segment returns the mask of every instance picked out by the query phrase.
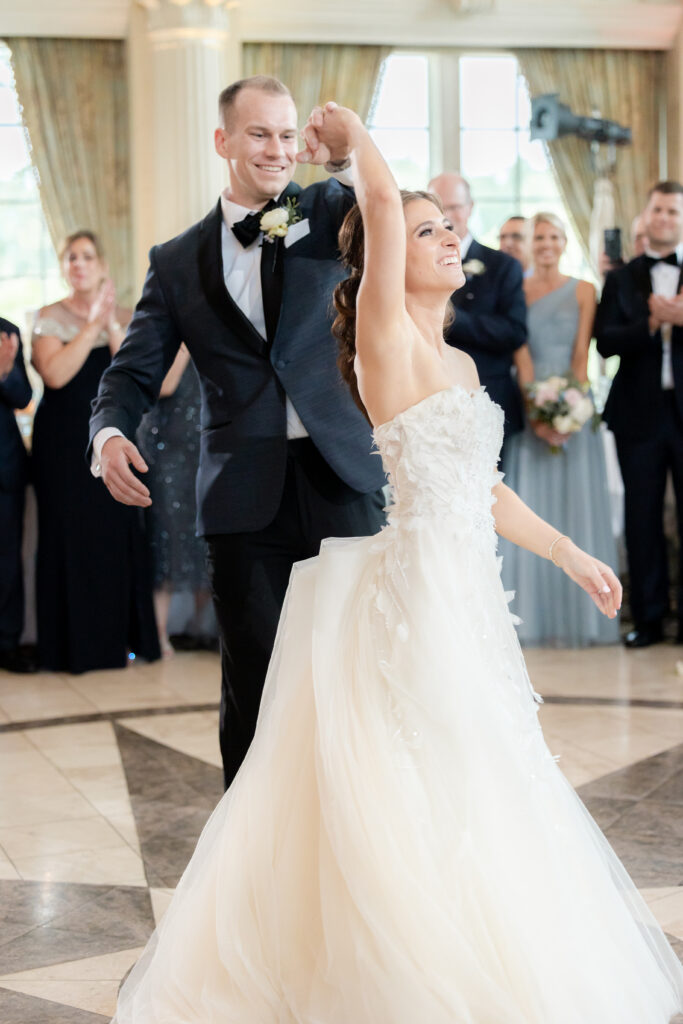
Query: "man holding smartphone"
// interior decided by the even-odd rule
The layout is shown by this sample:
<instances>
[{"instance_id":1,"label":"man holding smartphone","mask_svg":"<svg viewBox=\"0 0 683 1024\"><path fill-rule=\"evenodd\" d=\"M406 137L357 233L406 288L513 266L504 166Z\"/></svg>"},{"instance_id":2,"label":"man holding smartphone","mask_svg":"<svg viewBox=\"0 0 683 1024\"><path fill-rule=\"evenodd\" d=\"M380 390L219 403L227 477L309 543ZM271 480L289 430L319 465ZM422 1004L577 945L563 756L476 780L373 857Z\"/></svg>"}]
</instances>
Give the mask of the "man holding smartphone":
<instances>
[{"instance_id":1,"label":"man holding smartphone","mask_svg":"<svg viewBox=\"0 0 683 1024\"><path fill-rule=\"evenodd\" d=\"M625 491L625 536L629 567L631 601L634 629L623 638L627 647L644 647L663 639L663 622L669 611L669 590L667 546L663 528L664 493L669 472L672 476L676 499L680 551L683 538L683 281L683 184L666 180L652 187L643 216L648 243L643 254L607 275L594 329L601 356L620 355L620 366L611 388L604 414L608 426L614 432ZM683 558L677 591L678 643L683 643Z\"/></svg>"}]
</instances>

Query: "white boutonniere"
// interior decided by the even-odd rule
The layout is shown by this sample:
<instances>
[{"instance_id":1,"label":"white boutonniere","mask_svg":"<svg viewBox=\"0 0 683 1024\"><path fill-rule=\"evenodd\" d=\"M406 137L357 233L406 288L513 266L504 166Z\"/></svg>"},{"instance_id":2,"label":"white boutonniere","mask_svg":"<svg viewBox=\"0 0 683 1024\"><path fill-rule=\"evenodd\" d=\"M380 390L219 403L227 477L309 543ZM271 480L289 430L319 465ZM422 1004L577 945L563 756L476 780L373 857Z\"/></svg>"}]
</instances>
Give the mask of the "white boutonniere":
<instances>
[{"instance_id":1,"label":"white boutonniere","mask_svg":"<svg viewBox=\"0 0 683 1024\"><path fill-rule=\"evenodd\" d=\"M302 216L296 198L288 197L284 205L271 210L263 214L259 223L260 230L264 233L265 241L274 242L276 238L287 236L290 226L302 220Z\"/></svg>"},{"instance_id":2,"label":"white boutonniere","mask_svg":"<svg viewBox=\"0 0 683 1024\"><path fill-rule=\"evenodd\" d=\"M462 269L466 276L480 276L486 272L486 266L480 259L472 259L467 261L462 265Z\"/></svg>"}]
</instances>

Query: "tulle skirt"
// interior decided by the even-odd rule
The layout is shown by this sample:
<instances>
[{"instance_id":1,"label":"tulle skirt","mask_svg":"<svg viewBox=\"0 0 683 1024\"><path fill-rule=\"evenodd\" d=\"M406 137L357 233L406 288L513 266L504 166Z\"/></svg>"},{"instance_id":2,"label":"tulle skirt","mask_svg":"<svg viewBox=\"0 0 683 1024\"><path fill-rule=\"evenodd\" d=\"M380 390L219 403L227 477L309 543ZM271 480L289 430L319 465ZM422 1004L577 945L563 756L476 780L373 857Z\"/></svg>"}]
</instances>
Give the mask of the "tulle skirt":
<instances>
[{"instance_id":1,"label":"tulle skirt","mask_svg":"<svg viewBox=\"0 0 683 1024\"><path fill-rule=\"evenodd\" d=\"M295 566L268 675L256 737L232 787L211 816L164 919L120 993L116 1024L665 1024L683 1005L683 969L616 856L560 771L542 739L533 695L502 588L492 533L423 522L416 530L393 524L375 538L326 541L319 557Z\"/></svg>"}]
</instances>

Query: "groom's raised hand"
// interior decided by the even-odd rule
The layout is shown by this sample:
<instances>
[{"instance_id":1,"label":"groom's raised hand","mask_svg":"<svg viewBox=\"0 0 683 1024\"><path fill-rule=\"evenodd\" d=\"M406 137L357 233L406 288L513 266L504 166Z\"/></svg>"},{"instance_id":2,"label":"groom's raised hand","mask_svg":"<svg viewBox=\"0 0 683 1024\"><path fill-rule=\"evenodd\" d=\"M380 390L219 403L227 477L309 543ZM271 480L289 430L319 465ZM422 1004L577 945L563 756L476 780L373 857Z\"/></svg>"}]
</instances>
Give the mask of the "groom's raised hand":
<instances>
[{"instance_id":1,"label":"groom's raised hand","mask_svg":"<svg viewBox=\"0 0 683 1024\"><path fill-rule=\"evenodd\" d=\"M296 155L297 162L323 165L330 160L330 153L328 147L320 143L319 132L323 125L324 117L322 107L316 106L312 110L306 123L300 134L306 147Z\"/></svg>"},{"instance_id":2,"label":"groom's raised hand","mask_svg":"<svg viewBox=\"0 0 683 1024\"><path fill-rule=\"evenodd\" d=\"M314 107L301 133L305 144L305 149L298 153L296 158L299 163L312 163L318 165L341 163L348 158L351 148L350 129L353 123L361 124L360 120L354 112L329 101L324 107Z\"/></svg>"},{"instance_id":3,"label":"groom's raised hand","mask_svg":"<svg viewBox=\"0 0 683 1024\"><path fill-rule=\"evenodd\" d=\"M115 436L108 439L103 446L100 459L102 479L113 497L123 504L146 508L152 504L149 489L131 472L130 465L140 472L147 472L148 468L137 447L123 436Z\"/></svg>"}]
</instances>

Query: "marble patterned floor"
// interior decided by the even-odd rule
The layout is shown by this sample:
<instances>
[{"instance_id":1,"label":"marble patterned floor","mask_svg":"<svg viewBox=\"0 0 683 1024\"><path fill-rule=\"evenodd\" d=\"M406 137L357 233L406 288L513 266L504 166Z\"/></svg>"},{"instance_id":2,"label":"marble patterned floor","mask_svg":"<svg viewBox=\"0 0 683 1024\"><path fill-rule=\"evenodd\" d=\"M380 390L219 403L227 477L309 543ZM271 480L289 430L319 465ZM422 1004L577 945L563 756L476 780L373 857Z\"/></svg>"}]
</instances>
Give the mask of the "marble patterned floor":
<instances>
[{"instance_id":1,"label":"marble patterned floor","mask_svg":"<svg viewBox=\"0 0 683 1024\"><path fill-rule=\"evenodd\" d=\"M206 819L221 794L220 760L216 733L219 668L217 655L189 652L162 663L78 676L47 674L25 677L0 672L0 1020L5 1024L101 1024L113 1014L117 988L164 911ZM661 645L647 650L529 651L527 658L534 687L546 697L540 715L550 749L611 841L683 960L683 647Z\"/></svg>"}]
</instances>

